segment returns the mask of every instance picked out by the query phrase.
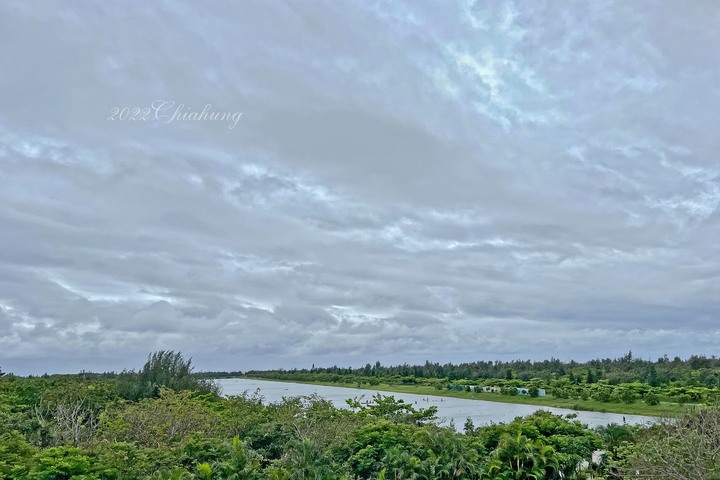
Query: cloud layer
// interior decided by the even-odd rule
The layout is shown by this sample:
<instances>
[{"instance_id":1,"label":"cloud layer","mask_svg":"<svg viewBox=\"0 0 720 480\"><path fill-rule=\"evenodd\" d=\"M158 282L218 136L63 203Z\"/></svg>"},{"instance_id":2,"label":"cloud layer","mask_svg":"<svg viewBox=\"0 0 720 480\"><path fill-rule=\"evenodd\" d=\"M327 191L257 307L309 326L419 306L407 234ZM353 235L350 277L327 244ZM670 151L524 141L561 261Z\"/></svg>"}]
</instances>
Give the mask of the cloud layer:
<instances>
[{"instance_id":1,"label":"cloud layer","mask_svg":"<svg viewBox=\"0 0 720 480\"><path fill-rule=\"evenodd\" d=\"M711 354L720 348L720 168L717 120L720 109L720 53L709 47L719 42L720 8L706 3L610 2L558 6L552 2L509 2L489 7L480 3L317 2L161 3L126 9L109 4L54 4L5 2L0 14L0 184L0 367L19 373L134 368L154 349L182 349L202 368L227 370L373 362L460 361L474 359L618 356L631 348L636 356ZM238 123L158 118L152 104L171 100L187 114L203 110L243 113ZM114 107L147 110L146 120L108 120Z\"/></svg>"}]
</instances>

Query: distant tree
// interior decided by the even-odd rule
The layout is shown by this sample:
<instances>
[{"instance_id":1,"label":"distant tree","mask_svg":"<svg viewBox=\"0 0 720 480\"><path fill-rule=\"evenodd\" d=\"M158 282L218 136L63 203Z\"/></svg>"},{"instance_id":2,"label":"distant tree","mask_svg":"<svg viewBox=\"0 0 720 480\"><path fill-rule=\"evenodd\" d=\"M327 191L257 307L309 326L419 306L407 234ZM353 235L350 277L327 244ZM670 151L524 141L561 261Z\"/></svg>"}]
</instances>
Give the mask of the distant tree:
<instances>
[{"instance_id":1,"label":"distant tree","mask_svg":"<svg viewBox=\"0 0 720 480\"><path fill-rule=\"evenodd\" d=\"M121 396L135 401L142 398L158 397L162 387L177 391L192 390L197 391L218 393L218 387L210 380L200 378L193 374L192 360L184 358L181 352L161 350L150 354L142 369L138 372L123 372L119 379Z\"/></svg>"},{"instance_id":2,"label":"distant tree","mask_svg":"<svg viewBox=\"0 0 720 480\"><path fill-rule=\"evenodd\" d=\"M501 389L501 393L502 395L515 396L518 394L517 388L512 386L503 386Z\"/></svg>"},{"instance_id":3,"label":"distant tree","mask_svg":"<svg viewBox=\"0 0 720 480\"><path fill-rule=\"evenodd\" d=\"M592 397L596 400L603 402L610 402L614 391L614 389L612 386L604 385L598 385L598 388L593 393Z\"/></svg>"},{"instance_id":4,"label":"distant tree","mask_svg":"<svg viewBox=\"0 0 720 480\"><path fill-rule=\"evenodd\" d=\"M633 403L635 401L636 397L635 393L631 390L628 388L621 388L619 392L618 391L619 399L623 402L629 404Z\"/></svg>"},{"instance_id":5,"label":"distant tree","mask_svg":"<svg viewBox=\"0 0 720 480\"><path fill-rule=\"evenodd\" d=\"M646 404L651 406L658 405L660 402L658 395L652 392L649 392L645 395L644 400Z\"/></svg>"}]
</instances>

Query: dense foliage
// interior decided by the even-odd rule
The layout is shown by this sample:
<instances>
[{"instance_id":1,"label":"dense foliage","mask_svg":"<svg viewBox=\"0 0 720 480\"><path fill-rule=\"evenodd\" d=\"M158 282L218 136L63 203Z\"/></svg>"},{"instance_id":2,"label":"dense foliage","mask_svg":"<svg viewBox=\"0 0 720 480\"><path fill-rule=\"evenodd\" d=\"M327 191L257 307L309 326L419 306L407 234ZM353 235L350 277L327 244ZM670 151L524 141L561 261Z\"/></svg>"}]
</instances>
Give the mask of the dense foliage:
<instances>
[{"instance_id":1,"label":"dense foliage","mask_svg":"<svg viewBox=\"0 0 720 480\"><path fill-rule=\"evenodd\" d=\"M296 397L268 405L256 392L224 398L209 383L194 376L190 364L175 352L157 352L141 371L110 375L87 374L22 378L11 375L0 377L0 479L48 480L195 479L496 479L532 479L635 478L626 472L643 471L655 478L712 478L718 467L713 455L720 437L720 414L714 409L702 410L677 422L669 422L647 430L614 424L594 432L570 416L560 417L544 411L504 424L476 427L468 420L462 433L435 424L435 408L418 409L392 397L377 395L369 405L351 399L343 410L318 397ZM693 455L693 477L662 476L673 467L656 468L658 461L681 463ZM604 461L591 462L600 449L606 452Z\"/></svg>"}]
</instances>

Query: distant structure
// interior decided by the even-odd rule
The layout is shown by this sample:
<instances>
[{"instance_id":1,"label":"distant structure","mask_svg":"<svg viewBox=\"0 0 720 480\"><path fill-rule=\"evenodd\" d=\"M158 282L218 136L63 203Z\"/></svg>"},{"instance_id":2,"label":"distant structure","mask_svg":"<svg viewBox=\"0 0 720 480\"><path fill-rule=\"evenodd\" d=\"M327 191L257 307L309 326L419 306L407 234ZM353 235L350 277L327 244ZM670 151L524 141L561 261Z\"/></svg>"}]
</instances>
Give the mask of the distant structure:
<instances>
[{"instance_id":1,"label":"distant structure","mask_svg":"<svg viewBox=\"0 0 720 480\"><path fill-rule=\"evenodd\" d=\"M459 385L453 384L448 385L448 390L489 393L502 393L502 388L498 386ZM531 388L516 387L516 395L521 396L532 396L530 392ZM537 389L537 396L540 397L546 396L546 389Z\"/></svg>"}]
</instances>

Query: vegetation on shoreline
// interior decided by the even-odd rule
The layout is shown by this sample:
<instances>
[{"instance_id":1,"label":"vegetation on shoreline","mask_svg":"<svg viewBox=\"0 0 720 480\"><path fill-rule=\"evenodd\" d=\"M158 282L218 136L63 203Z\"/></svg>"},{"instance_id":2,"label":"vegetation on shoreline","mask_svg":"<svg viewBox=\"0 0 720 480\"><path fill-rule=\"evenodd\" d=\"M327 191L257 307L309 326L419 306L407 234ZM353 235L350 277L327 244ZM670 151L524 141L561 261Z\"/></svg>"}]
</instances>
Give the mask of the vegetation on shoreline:
<instances>
[{"instance_id":1,"label":"vegetation on shoreline","mask_svg":"<svg viewBox=\"0 0 720 480\"><path fill-rule=\"evenodd\" d=\"M477 362L454 365L427 362L423 365L384 366L377 362L361 368L344 368L338 367L246 372L249 377L275 380L349 386L407 393L432 394L503 402L532 404L582 410L661 416L681 413L691 406L716 404L720 398L720 359L713 357L693 356L687 359L661 357L655 362L634 358L631 352L621 358L594 360L585 363L565 362L555 359L541 361ZM517 396L517 388L528 389L529 396ZM500 392L492 393L482 391L483 387L496 387ZM547 395L540 396L540 391L546 391Z\"/></svg>"},{"instance_id":2,"label":"vegetation on shoreline","mask_svg":"<svg viewBox=\"0 0 720 480\"><path fill-rule=\"evenodd\" d=\"M251 378L280 382L299 383L328 386L340 386L392 393L403 393L423 395L429 395L506 403L554 407L582 411L593 411L597 412L664 417L677 415L688 411L697 405L679 405L675 403L661 403L657 405L649 405L642 403L625 404L621 403L605 403L590 399L562 399L551 396L536 397L513 395L504 395L496 393L479 393L444 389L440 390L433 387L423 385L391 384L350 383L310 381L291 379L280 379L253 375L252 377L242 376L236 377Z\"/></svg>"},{"instance_id":3,"label":"vegetation on shoreline","mask_svg":"<svg viewBox=\"0 0 720 480\"><path fill-rule=\"evenodd\" d=\"M503 424L475 427L469 419L462 433L435 424L436 408L420 409L389 396L375 395L372 406L349 401L349 409L339 409L318 396L290 398L268 405L257 392L225 398L209 380L193 373L191 363L175 352L158 352L149 356L144 369L119 373L66 375L34 377L0 376L0 480L40 480L235 479L286 480L487 479L491 480L630 479L639 470L644 478L667 479L717 478L720 463L715 454L720 443L720 410L709 406L649 428L617 424L591 430L570 416L562 417L543 411Z\"/></svg>"}]
</instances>

